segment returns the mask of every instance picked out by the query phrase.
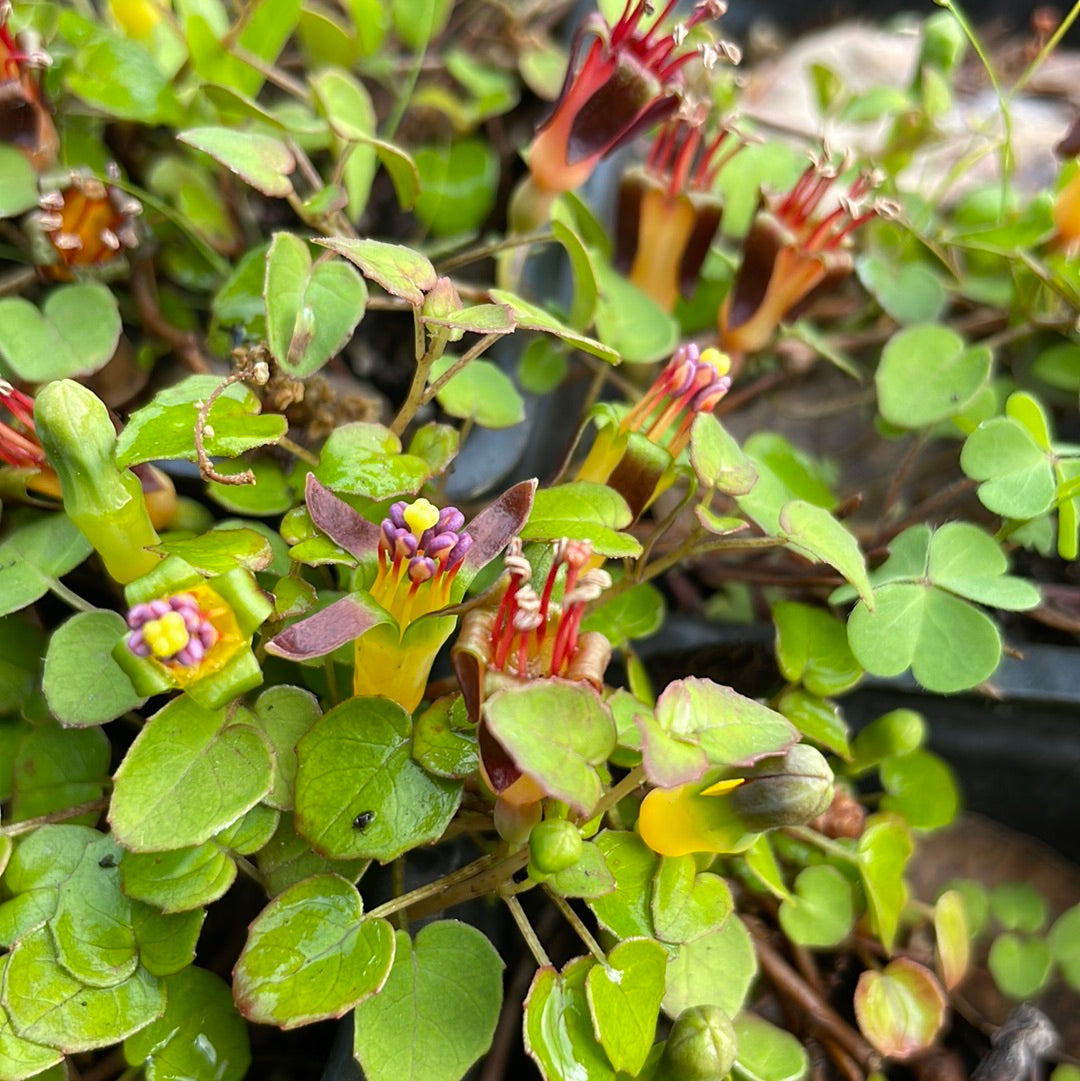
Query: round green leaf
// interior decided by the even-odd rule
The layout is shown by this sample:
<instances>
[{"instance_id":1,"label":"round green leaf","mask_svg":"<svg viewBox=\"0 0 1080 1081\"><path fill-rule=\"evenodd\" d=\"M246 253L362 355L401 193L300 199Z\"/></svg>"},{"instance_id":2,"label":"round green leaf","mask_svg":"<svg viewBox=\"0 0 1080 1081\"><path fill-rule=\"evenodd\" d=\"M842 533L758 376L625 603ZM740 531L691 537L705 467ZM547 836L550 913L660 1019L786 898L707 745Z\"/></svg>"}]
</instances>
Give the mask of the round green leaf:
<instances>
[{"instance_id":1,"label":"round green leaf","mask_svg":"<svg viewBox=\"0 0 1080 1081\"><path fill-rule=\"evenodd\" d=\"M943 760L930 752L920 748L908 754L887 758L880 767L880 777L887 794L881 799L881 808L886 811L893 811L904 817L912 828L922 830L938 829L952 822L959 810L960 794L951 770Z\"/></svg>"},{"instance_id":2,"label":"round green leaf","mask_svg":"<svg viewBox=\"0 0 1080 1081\"><path fill-rule=\"evenodd\" d=\"M270 791L273 779L273 760L269 742L260 730L249 724L230 720L226 709L208 710L185 696L173 700L147 722L117 770L109 817L115 836L126 847L136 851L156 851L197 846L236 820ZM251 715L240 710L234 717L247 718Z\"/></svg>"},{"instance_id":3,"label":"round green leaf","mask_svg":"<svg viewBox=\"0 0 1080 1081\"><path fill-rule=\"evenodd\" d=\"M645 363L659 360L673 352L679 341L678 322L651 297L613 269L596 250L592 256L598 290L595 319L597 337L622 357L624 362Z\"/></svg>"},{"instance_id":4,"label":"round green leaf","mask_svg":"<svg viewBox=\"0 0 1080 1081\"><path fill-rule=\"evenodd\" d=\"M682 943L691 941L718 929L734 908L730 889L724 879L710 872L697 873L697 863L692 855L663 858L652 882L650 908L656 938L669 943Z\"/></svg>"},{"instance_id":5,"label":"round green leaf","mask_svg":"<svg viewBox=\"0 0 1080 1081\"><path fill-rule=\"evenodd\" d=\"M968 347L955 331L936 323L911 325L895 334L885 346L875 380L881 414L889 422L903 429L922 428L961 412L975 396L989 378L992 362L991 351L983 346Z\"/></svg>"},{"instance_id":6,"label":"round green leaf","mask_svg":"<svg viewBox=\"0 0 1080 1081\"><path fill-rule=\"evenodd\" d=\"M353 334L365 311L368 291L363 279L352 266L341 260L322 260L313 266L308 245L292 233L280 232L275 234L267 254L264 296L266 302L268 343L275 358L288 374L300 380L312 375L336 355Z\"/></svg>"},{"instance_id":7,"label":"round green leaf","mask_svg":"<svg viewBox=\"0 0 1080 1081\"><path fill-rule=\"evenodd\" d=\"M476 929L453 920L443 920L424 926L413 943L406 932L398 931L392 970L378 993L357 1005L355 1014L354 1053L369 1081L458 1081L490 1046L502 1003L502 960L485 935Z\"/></svg>"},{"instance_id":8,"label":"round green leaf","mask_svg":"<svg viewBox=\"0 0 1080 1081\"><path fill-rule=\"evenodd\" d=\"M130 1066L144 1065L145 1081L184 1081L191 1078L212 1077L217 1081L240 1081L246 1074L251 1058L247 1027L236 1011L229 986L211 972L191 966L165 979L167 1006L162 1016L124 1041L124 1055Z\"/></svg>"},{"instance_id":9,"label":"round green leaf","mask_svg":"<svg viewBox=\"0 0 1080 1081\"><path fill-rule=\"evenodd\" d=\"M874 589L876 608L871 612L861 601L854 609L848 623L849 640L855 657L867 671L880 676L896 676L910 666L918 682L927 689L939 693L950 693L971 688L989 677L996 668L1001 656L1001 641L996 627L985 614L956 597L934 588L911 582L892 582Z\"/></svg>"},{"instance_id":10,"label":"round green leaf","mask_svg":"<svg viewBox=\"0 0 1080 1081\"><path fill-rule=\"evenodd\" d=\"M700 779L711 766L748 766L766 756L783 752L797 740L798 732L784 717L769 708L726 687L701 678L690 677L669 684L658 700L654 718L643 712L636 716L642 733L643 758L649 780L662 787L671 787Z\"/></svg>"},{"instance_id":11,"label":"round green leaf","mask_svg":"<svg viewBox=\"0 0 1080 1081\"><path fill-rule=\"evenodd\" d=\"M40 311L26 299L9 297L0 300L0 357L13 373L25 382L37 383L78 375L88 375L102 368L114 354L121 331L121 320L116 299L107 287L97 281L60 286L49 293Z\"/></svg>"},{"instance_id":12,"label":"round green leaf","mask_svg":"<svg viewBox=\"0 0 1080 1081\"><path fill-rule=\"evenodd\" d=\"M615 1073L604 1051L595 1038L585 987L587 976L596 963L592 958L579 958L570 962L560 975L551 967L543 967L537 971L525 1001L524 1038L526 1052L534 1059L545 1081L565 1081L568 1077L580 1081L615 1081Z\"/></svg>"},{"instance_id":13,"label":"round green leaf","mask_svg":"<svg viewBox=\"0 0 1080 1081\"><path fill-rule=\"evenodd\" d=\"M45 723L34 728L21 742L15 759L10 817L13 821L21 821L98 799L103 795L109 764L109 742L100 728L64 729L52 723ZM95 811L80 821L93 822L98 817Z\"/></svg>"},{"instance_id":14,"label":"round green leaf","mask_svg":"<svg viewBox=\"0 0 1080 1081\"><path fill-rule=\"evenodd\" d=\"M557 679L549 679L509 687L495 692L485 701L484 714L490 731L506 750L520 770L534 778L545 792L569 804L583 814L588 816L604 791L597 767L604 763L615 747L615 726L609 710L590 685ZM561 719L556 728L544 722L552 717Z\"/></svg>"},{"instance_id":15,"label":"round green leaf","mask_svg":"<svg viewBox=\"0 0 1080 1081\"><path fill-rule=\"evenodd\" d=\"M140 966L131 977L111 987L90 987L68 974L59 963L49 930L42 928L19 940L8 957L4 972L0 999L17 1034L24 1039L56 1048L68 1054L108 1046L138 1030L160 1015L165 1007L165 994L162 982Z\"/></svg>"},{"instance_id":16,"label":"round green leaf","mask_svg":"<svg viewBox=\"0 0 1080 1081\"><path fill-rule=\"evenodd\" d=\"M581 625L582 631L598 631L606 637L613 647L617 649L634 640L649 637L661 628L665 610L663 594L649 582L641 582L607 600L602 595L595 608L591 608Z\"/></svg>"},{"instance_id":17,"label":"round green leaf","mask_svg":"<svg viewBox=\"0 0 1080 1081\"><path fill-rule=\"evenodd\" d=\"M1047 919L1047 901L1040 891L1027 882L1007 882L994 886L989 895L990 911L996 921L1006 930L1034 934L1041 931Z\"/></svg>"},{"instance_id":18,"label":"round green leaf","mask_svg":"<svg viewBox=\"0 0 1080 1081\"><path fill-rule=\"evenodd\" d=\"M5 144L0 149L0 218L12 218L36 206L39 197L37 173L25 155L15 145Z\"/></svg>"},{"instance_id":19,"label":"round green leaf","mask_svg":"<svg viewBox=\"0 0 1080 1081\"><path fill-rule=\"evenodd\" d=\"M615 890L590 900L588 904L602 925L618 938L653 937L652 919L649 902L653 877L659 865L659 857L648 848L636 833L607 830L597 836L595 846L603 853L609 871L615 879Z\"/></svg>"},{"instance_id":20,"label":"round green leaf","mask_svg":"<svg viewBox=\"0 0 1080 1081\"><path fill-rule=\"evenodd\" d=\"M961 456L961 466L966 475L981 482L978 489L979 498L988 509L1005 517L1029 519L1044 513L1053 505L1057 484L1052 461L1023 425L1011 417L996 417L982 422L967 438Z\"/></svg>"},{"instance_id":21,"label":"round green leaf","mask_svg":"<svg viewBox=\"0 0 1080 1081\"><path fill-rule=\"evenodd\" d=\"M470 419L482 427L497 429L514 426L524 420L524 401L510 377L490 361L475 358L439 389L436 398L448 415L462 419ZM432 365L429 381L433 382L452 366L457 358L445 355Z\"/></svg>"},{"instance_id":22,"label":"round green leaf","mask_svg":"<svg viewBox=\"0 0 1080 1081\"><path fill-rule=\"evenodd\" d=\"M734 1081L798 1081L807 1076L809 1068L807 1054L801 1042L790 1033L775 1026L753 1013L743 1012L733 1020L737 1041L737 1055L732 1074Z\"/></svg>"},{"instance_id":23,"label":"round green leaf","mask_svg":"<svg viewBox=\"0 0 1080 1081\"><path fill-rule=\"evenodd\" d=\"M1080 988L1080 903L1062 913L1055 922L1048 933L1046 942L1054 960L1060 968L1062 975L1073 989Z\"/></svg>"},{"instance_id":24,"label":"round green leaf","mask_svg":"<svg viewBox=\"0 0 1080 1081\"><path fill-rule=\"evenodd\" d=\"M313 875L332 872L354 883L369 865L368 861L331 861L315 853L303 838L296 834L293 817L290 813L284 813L281 818L274 836L256 855L256 862L270 897L276 896L295 884Z\"/></svg>"},{"instance_id":25,"label":"round green leaf","mask_svg":"<svg viewBox=\"0 0 1080 1081\"><path fill-rule=\"evenodd\" d=\"M351 698L329 711L310 731L297 746L296 827L318 852L332 859L374 858L385 862L418 845L438 840L456 809L461 795L461 783L431 776L411 756L411 719L398 703L382 698Z\"/></svg>"},{"instance_id":26,"label":"round green leaf","mask_svg":"<svg viewBox=\"0 0 1080 1081\"><path fill-rule=\"evenodd\" d=\"M233 972L234 997L241 1012L247 1019L288 1029L318 1020L339 1017L383 986L393 964L395 948L394 932L385 920L363 920L361 899L354 885L339 877L325 874L306 879L277 896L250 925L248 939Z\"/></svg>"},{"instance_id":27,"label":"round green leaf","mask_svg":"<svg viewBox=\"0 0 1080 1081\"><path fill-rule=\"evenodd\" d=\"M874 255L865 255L856 259L856 271L863 285L870 291L886 313L899 323L906 324L932 321L937 319L947 300L947 295L939 277L930 268L918 263L893 264Z\"/></svg>"},{"instance_id":28,"label":"round green leaf","mask_svg":"<svg viewBox=\"0 0 1080 1081\"><path fill-rule=\"evenodd\" d=\"M588 482L574 482L537 490L529 520L520 532L523 539L555 540L564 537L591 541L595 553L613 558L634 557L641 554L641 545L636 539L620 531L631 523L632 515L623 497L605 485Z\"/></svg>"},{"instance_id":29,"label":"round green leaf","mask_svg":"<svg viewBox=\"0 0 1080 1081\"><path fill-rule=\"evenodd\" d=\"M1026 1000L1037 994L1045 984L1050 974L1051 958L1049 949L1044 939L1023 937L1007 931L994 939L989 951L988 966L997 986L1013 999Z\"/></svg>"},{"instance_id":30,"label":"round green leaf","mask_svg":"<svg viewBox=\"0 0 1080 1081\"><path fill-rule=\"evenodd\" d=\"M437 236L450 236L478 231L493 207L499 172L497 158L489 141L464 137L445 146L429 146L418 148L414 155L421 190L415 205L416 216Z\"/></svg>"},{"instance_id":31,"label":"round green leaf","mask_svg":"<svg viewBox=\"0 0 1080 1081\"><path fill-rule=\"evenodd\" d=\"M125 852L120 864L124 890L127 895L156 906L166 913L191 910L211 903L225 894L236 878L236 864L212 841L198 846L163 852Z\"/></svg>"},{"instance_id":32,"label":"round green leaf","mask_svg":"<svg viewBox=\"0 0 1080 1081\"><path fill-rule=\"evenodd\" d=\"M283 141L274 137L260 133L239 131L233 128L219 127L203 127L180 132L177 136L178 141L203 151L264 195L283 198L291 194L294 189L289 177L296 167L295 157Z\"/></svg>"},{"instance_id":33,"label":"round green leaf","mask_svg":"<svg viewBox=\"0 0 1080 1081\"><path fill-rule=\"evenodd\" d=\"M855 917L851 884L836 868L826 864L804 868L795 881L795 896L781 903L779 914L780 923L786 935L803 947L828 948L838 945L850 931Z\"/></svg>"},{"instance_id":34,"label":"round green leaf","mask_svg":"<svg viewBox=\"0 0 1080 1081\"><path fill-rule=\"evenodd\" d=\"M4 1010L0 1007L0 1077L16 1079L28 1078L36 1075L61 1061L62 1055L57 1049L48 1047L25 1040L16 1035ZM0 979L2 979L3 962L0 962ZM67 1073L65 1068L61 1078L66 1081Z\"/></svg>"},{"instance_id":35,"label":"round green leaf","mask_svg":"<svg viewBox=\"0 0 1080 1081\"><path fill-rule=\"evenodd\" d=\"M906 1059L931 1046L944 1023L946 1014L946 997L933 974L923 966L905 958L897 958L880 971L870 970L863 972L859 979L854 996L855 1013L861 1030L868 1040L881 1054L894 1059Z\"/></svg>"},{"instance_id":36,"label":"round green leaf","mask_svg":"<svg viewBox=\"0 0 1080 1081\"><path fill-rule=\"evenodd\" d=\"M322 715L317 699L309 692L293 686L278 686L267 689L256 700L255 713L259 726L269 740L274 752L276 766L273 787L264 801L270 806L283 811L293 807L297 762L295 748L302 737L307 734Z\"/></svg>"},{"instance_id":37,"label":"round green leaf","mask_svg":"<svg viewBox=\"0 0 1080 1081\"><path fill-rule=\"evenodd\" d=\"M104 723L140 706L145 700L136 694L129 679L112 657L112 649L127 630L126 622L117 613L106 611L76 613L53 633L45 660L42 688L52 714L65 725L79 727Z\"/></svg>"},{"instance_id":38,"label":"round green leaf","mask_svg":"<svg viewBox=\"0 0 1080 1081\"><path fill-rule=\"evenodd\" d=\"M824 697L837 695L851 689L861 677L863 671L852 654L843 623L825 609L790 601L782 601L774 605L772 611L776 632L777 661L785 678L792 683L801 683L813 694Z\"/></svg>"},{"instance_id":39,"label":"round green leaf","mask_svg":"<svg viewBox=\"0 0 1080 1081\"><path fill-rule=\"evenodd\" d=\"M846 759L851 756L848 740L848 729L838 705L832 701L797 688L783 693L776 705L778 709L808 740L833 752Z\"/></svg>"},{"instance_id":40,"label":"round green leaf","mask_svg":"<svg viewBox=\"0 0 1080 1081\"><path fill-rule=\"evenodd\" d=\"M1031 583L1006 574L1008 562L997 541L978 526L967 522L950 522L933 531L927 564L927 575L934 584L969 600L1009 610L1023 610L1037 606L1040 600L1038 589Z\"/></svg>"},{"instance_id":41,"label":"round green leaf","mask_svg":"<svg viewBox=\"0 0 1080 1081\"><path fill-rule=\"evenodd\" d=\"M723 922L719 929L671 950L667 973L663 1011L674 1019L688 1007L706 1004L717 1005L730 1016L736 1015L742 1006L757 969L755 953L750 933L739 917L732 912Z\"/></svg>"},{"instance_id":42,"label":"round green leaf","mask_svg":"<svg viewBox=\"0 0 1080 1081\"><path fill-rule=\"evenodd\" d=\"M636 1076L642 1069L654 1042L658 1014L665 990L666 952L660 944L649 939L635 939L619 943L608 955L607 963L590 968L586 978L586 993L595 1034L615 1069Z\"/></svg>"},{"instance_id":43,"label":"round green leaf","mask_svg":"<svg viewBox=\"0 0 1080 1081\"><path fill-rule=\"evenodd\" d=\"M464 779L474 773L478 764L478 745L474 726L468 723L463 698L447 696L438 700L416 719L413 737L413 756L428 772L441 777Z\"/></svg>"}]
</instances>

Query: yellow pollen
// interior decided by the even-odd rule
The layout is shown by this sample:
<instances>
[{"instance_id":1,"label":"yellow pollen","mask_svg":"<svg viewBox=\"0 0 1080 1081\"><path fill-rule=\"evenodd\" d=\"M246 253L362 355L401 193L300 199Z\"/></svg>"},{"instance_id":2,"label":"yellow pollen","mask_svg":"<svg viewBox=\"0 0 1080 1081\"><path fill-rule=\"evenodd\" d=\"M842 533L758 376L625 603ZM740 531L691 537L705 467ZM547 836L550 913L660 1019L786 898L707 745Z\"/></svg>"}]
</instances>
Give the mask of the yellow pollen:
<instances>
[{"instance_id":1,"label":"yellow pollen","mask_svg":"<svg viewBox=\"0 0 1080 1081\"><path fill-rule=\"evenodd\" d=\"M172 656L187 645L190 637L181 613L173 611L167 613L159 619L147 622L143 628L143 635L154 656L160 659Z\"/></svg>"},{"instance_id":2,"label":"yellow pollen","mask_svg":"<svg viewBox=\"0 0 1080 1081\"><path fill-rule=\"evenodd\" d=\"M731 363L728 355L713 347L710 347L701 352L699 359L713 366L716 370L719 376L724 376L730 371Z\"/></svg>"},{"instance_id":3,"label":"yellow pollen","mask_svg":"<svg viewBox=\"0 0 1080 1081\"><path fill-rule=\"evenodd\" d=\"M426 499L421 497L405 508L403 516L412 533L418 537L427 529L433 527L438 521L440 514L440 510Z\"/></svg>"}]
</instances>

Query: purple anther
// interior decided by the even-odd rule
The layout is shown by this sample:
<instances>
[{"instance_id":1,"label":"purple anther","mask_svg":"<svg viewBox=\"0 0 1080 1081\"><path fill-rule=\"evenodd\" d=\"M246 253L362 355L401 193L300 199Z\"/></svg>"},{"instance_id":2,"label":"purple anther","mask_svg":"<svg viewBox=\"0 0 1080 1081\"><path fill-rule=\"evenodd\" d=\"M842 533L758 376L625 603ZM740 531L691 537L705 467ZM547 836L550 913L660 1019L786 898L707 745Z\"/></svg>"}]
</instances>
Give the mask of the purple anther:
<instances>
[{"instance_id":1,"label":"purple anther","mask_svg":"<svg viewBox=\"0 0 1080 1081\"><path fill-rule=\"evenodd\" d=\"M430 542L423 546L423 550L426 556L436 559L453 549L459 540L458 535L453 532L444 532L433 537Z\"/></svg>"},{"instance_id":2,"label":"purple anther","mask_svg":"<svg viewBox=\"0 0 1080 1081\"><path fill-rule=\"evenodd\" d=\"M455 507L450 506L443 509L440 513L439 519L435 527L437 532L441 533L445 532L460 533L464 525L465 521L464 515Z\"/></svg>"},{"instance_id":3,"label":"purple anther","mask_svg":"<svg viewBox=\"0 0 1080 1081\"><path fill-rule=\"evenodd\" d=\"M152 653L141 628L133 631L129 634L127 641L128 648L137 656L142 657L147 657Z\"/></svg>"},{"instance_id":4,"label":"purple anther","mask_svg":"<svg viewBox=\"0 0 1080 1081\"><path fill-rule=\"evenodd\" d=\"M426 556L418 556L409 561L407 574L410 580L415 583L420 583L430 580L437 572L438 566L434 560Z\"/></svg>"},{"instance_id":5,"label":"purple anther","mask_svg":"<svg viewBox=\"0 0 1080 1081\"><path fill-rule=\"evenodd\" d=\"M399 529L409 531L409 526L403 514L409 505L407 501L398 501L391 505L387 516L390 522Z\"/></svg>"},{"instance_id":6,"label":"purple anther","mask_svg":"<svg viewBox=\"0 0 1080 1081\"><path fill-rule=\"evenodd\" d=\"M459 533L457 542L446 558L444 565L447 569L455 567L463 560L473 544L473 537L468 533Z\"/></svg>"}]
</instances>

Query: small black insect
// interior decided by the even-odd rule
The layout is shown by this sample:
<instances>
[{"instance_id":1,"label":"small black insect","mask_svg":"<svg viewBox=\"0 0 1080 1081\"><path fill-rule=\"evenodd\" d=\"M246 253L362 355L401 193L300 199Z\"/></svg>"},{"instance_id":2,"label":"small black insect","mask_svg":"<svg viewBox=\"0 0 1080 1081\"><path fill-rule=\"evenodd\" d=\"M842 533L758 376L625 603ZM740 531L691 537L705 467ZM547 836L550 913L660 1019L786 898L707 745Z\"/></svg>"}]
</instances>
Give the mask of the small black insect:
<instances>
[{"instance_id":1,"label":"small black insect","mask_svg":"<svg viewBox=\"0 0 1080 1081\"><path fill-rule=\"evenodd\" d=\"M358 831L364 831L371 823L375 817L375 811L364 811L358 814L353 821L353 828Z\"/></svg>"},{"instance_id":2,"label":"small black insect","mask_svg":"<svg viewBox=\"0 0 1080 1081\"><path fill-rule=\"evenodd\" d=\"M98 862L99 867L107 869L116 867L117 865L115 856L111 854L105 854Z\"/></svg>"}]
</instances>

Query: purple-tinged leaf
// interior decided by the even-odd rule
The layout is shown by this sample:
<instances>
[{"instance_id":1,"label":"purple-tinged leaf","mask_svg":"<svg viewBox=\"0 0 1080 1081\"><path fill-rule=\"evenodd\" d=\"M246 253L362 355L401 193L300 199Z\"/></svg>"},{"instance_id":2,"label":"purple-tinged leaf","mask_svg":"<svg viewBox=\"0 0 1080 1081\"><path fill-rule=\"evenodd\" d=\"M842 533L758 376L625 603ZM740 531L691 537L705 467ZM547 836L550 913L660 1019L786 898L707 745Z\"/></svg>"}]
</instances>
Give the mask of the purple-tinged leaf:
<instances>
[{"instance_id":1,"label":"purple-tinged leaf","mask_svg":"<svg viewBox=\"0 0 1080 1081\"><path fill-rule=\"evenodd\" d=\"M267 643L266 648L268 652L289 660L301 661L322 656L359 637L379 624L392 622L392 617L365 593L352 593L285 629Z\"/></svg>"},{"instance_id":2,"label":"purple-tinged leaf","mask_svg":"<svg viewBox=\"0 0 1080 1081\"><path fill-rule=\"evenodd\" d=\"M313 523L334 542L359 560L377 551L380 533L379 527L363 517L316 478L314 474L309 473L306 480L305 499Z\"/></svg>"},{"instance_id":3,"label":"purple-tinged leaf","mask_svg":"<svg viewBox=\"0 0 1080 1081\"><path fill-rule=\"evenodd\" d=\"M512 537L519 534L530 514L538 482L534 478L513 486L477 515L466 527L474 542L466 555L459 577L463 576L466 583L504 549Z\"/></svg>"}]
</instances>

